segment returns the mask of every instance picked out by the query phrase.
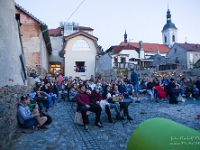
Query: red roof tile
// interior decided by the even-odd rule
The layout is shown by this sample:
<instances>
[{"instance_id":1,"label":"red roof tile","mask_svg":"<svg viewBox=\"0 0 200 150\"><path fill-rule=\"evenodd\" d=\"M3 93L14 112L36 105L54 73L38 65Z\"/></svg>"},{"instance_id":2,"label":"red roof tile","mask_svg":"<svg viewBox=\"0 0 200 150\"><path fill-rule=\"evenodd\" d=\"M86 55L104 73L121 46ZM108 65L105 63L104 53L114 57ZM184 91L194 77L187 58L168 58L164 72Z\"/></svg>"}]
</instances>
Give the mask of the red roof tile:
<instances>
[{"instance_id":1,"label":"red roof tile","mask_svg":"<svg viewBox=\"0 0 200 150\"><path fill-rule=\"evenodd\" d=\"M108 49L110 50L111 49L113 54L117 54L123 50L134 50L138 51L138 48L133 46L129 44L121 46L120 45L118 46L112 46Z\"/></svg>"},{"instance_id":2,"label":"red roof tile","mask_svg":"<svg viewBox=\"0 0 200 150\"><path fill-rule=\"evenodd\" d=\"M157 52L158 49L160 52L161 53L167 53L169 50L168 46L164 45L166 44L151 43L143 43L143 46L144 52ZM120 45L123 46L129 44L139 49L139 42L132 42L124 43L126 42L121 42Z\"/></svg>"},{"instance_id":3,"label":"red roof tile","mask_svg":"<svg viewBox=\"0 0 200 150\"><path fill-rule=\"evenodd\" d=\"M52 36L61 36L61 33L60 28L55 28L57 29L50 29L49 31L49 35Z\"/></svg>"}]
</instances>

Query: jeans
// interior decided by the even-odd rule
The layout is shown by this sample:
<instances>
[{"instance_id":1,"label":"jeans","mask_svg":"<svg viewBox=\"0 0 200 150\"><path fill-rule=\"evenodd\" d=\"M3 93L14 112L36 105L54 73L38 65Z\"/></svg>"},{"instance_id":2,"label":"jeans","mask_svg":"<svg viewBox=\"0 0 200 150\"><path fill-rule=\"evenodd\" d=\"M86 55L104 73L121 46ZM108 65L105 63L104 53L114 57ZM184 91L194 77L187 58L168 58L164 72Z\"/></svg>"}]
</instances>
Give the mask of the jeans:
<instances>
[{"instance_id":1,"label":"jeans","mask_svg":"<svg viewBox=\"0 0 200 150\"><path fill-rule=\"evenodd\" d=\"M157 99L158 95L158 91L154 89L147 89L147 91L150 95L151 96L151 100L155 99L153 98Z\"/></svg>"},{"instance_id":2,"label":"jeans","mask_svg":"<svg viewBox=\"0 0 200 150\"><path fill-rule=\"evenodd\" d=\"M38 102L38 105L40 109L41 111L43 107L46 106L46 109L49 109L50 101L51 100L47 98L47 99L42 102Z\"/></svg>"},{"instance_id":3,"label":"jeans","mask_svg":"<svg viewBox=\"0 0 200 150\"><path fill-rule=\"evenodd\" d=\"M116 113L120 113L120 105L116 103L115 104L111 103L109 103L110 105L110 109L115 108Z\"/></svg>"},{"instance_id":4,"label":"jeans","mask_svg":"<svg viewBox=\"0 0 200 150\"><path fill-rule=\"evenodd\" d=\"M139 84L135 84L137 85L134 85L134 93L135 95L138 94L139 90Z\"/></svg>"}]
</instances>

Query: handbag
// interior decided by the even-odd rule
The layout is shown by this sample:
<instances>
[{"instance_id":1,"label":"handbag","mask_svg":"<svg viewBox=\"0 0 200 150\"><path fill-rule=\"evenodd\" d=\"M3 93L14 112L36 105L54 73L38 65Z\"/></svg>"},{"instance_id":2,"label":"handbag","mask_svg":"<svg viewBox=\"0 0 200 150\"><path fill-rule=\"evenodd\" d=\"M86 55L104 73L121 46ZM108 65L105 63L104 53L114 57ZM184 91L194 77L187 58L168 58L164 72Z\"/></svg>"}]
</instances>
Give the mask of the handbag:
<instances>
[{"instance_id":1,"label":"handbag","mask_svg":"<svg viewBox=\"0 0 200 150\"><path fill-rule=\"evenodd\" d=\"M80 112L76 112L75 115L74 123L81 125L84 125L82 117L82 114Z\"/></svg>"},{"instance_id":2,"label":"handbag","mask_svg":"<svg viewBox=\"0 0 200 150\"><path fill-rule=\"evenodd\" d=\"M179 93L178 99L177 97L177 101L184 102L185 102L185 98L183 98Z\"/></svg>"}]
</instances>

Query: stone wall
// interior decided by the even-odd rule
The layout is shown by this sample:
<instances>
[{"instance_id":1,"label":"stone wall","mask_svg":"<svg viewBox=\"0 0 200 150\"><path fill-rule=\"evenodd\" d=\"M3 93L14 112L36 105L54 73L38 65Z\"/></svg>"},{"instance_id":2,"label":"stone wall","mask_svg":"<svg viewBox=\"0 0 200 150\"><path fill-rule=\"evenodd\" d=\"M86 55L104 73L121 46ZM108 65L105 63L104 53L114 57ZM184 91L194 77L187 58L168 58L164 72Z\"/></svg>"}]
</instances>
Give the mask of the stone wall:
<instances>
[{"instance_id":1,"label":"stone wall","mask_svg":"<svg viewBox=\"0 0 200 150\"><path fill-rule=\"evenodd\" d=\"M18 102L20 101L20 97L27 94L27 87L25 86L16 85L14 86L7 86L0 88L0 127L0 149L6 147L7 143L8 144L17 128L18 124L17 117L17 110Z\"/></svg>"},{"instance_id":2,"label":"stone wall","mask_svg":"<svg viewBox=\"0 0 200 150\"><path fill-rule=\"evenodd\" d=\"M97 74L101 74L102 79L108 80L115 79L113 78L117 77L118 73L117 75L117 70L115 69L110 69L106 70L102 70L97 73Z\"/></svg>"},{"instance_id":3,"label":"stone wall","mask_svg":"<svg viewBox=\"0 0 200 150\"><path fill-rule=\"evenodd\" d=\"M30 72L31 74L32 70L34 70L38 73L39 77L40 75L42 79L43 78L46 76L47 71L43 68L42 69L40 65L39 65L35 67L33 66L28 66L26 67L27 71L27 76L30 77Z\"/></svg>"}]
</instances>

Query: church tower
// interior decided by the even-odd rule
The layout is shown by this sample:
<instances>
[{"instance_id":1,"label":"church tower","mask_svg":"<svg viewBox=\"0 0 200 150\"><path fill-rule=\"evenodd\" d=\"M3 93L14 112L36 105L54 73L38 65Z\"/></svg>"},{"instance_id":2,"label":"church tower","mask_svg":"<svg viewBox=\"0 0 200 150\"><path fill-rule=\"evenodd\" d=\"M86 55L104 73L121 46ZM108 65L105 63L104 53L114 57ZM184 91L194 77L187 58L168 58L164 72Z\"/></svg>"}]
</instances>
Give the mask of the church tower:
<instances>
[{"instance_id":1,"label":"church tower","mask_svg":"<svg viewBox=\"0 0 200 150\"><path fill-rule=\"evenodd\" d=\"M124 42L127 43L127 38L126 29L125 31L124 38Z\"/></svg>"},{"instance_id":2,"label":"church tower","mask_svg":"<svg viewBox=\"0 0 200 150\"><path fill-rule=\"evenodd\" d=\"M168 9L166 17L167 18L167 22L164 26L162 31L162 35L163 43L165 44L170 48L172 47L174 43L177 43L177 29L174 23L171 22L171 14L169 9Z\"/></svg>"}]
</instances>

